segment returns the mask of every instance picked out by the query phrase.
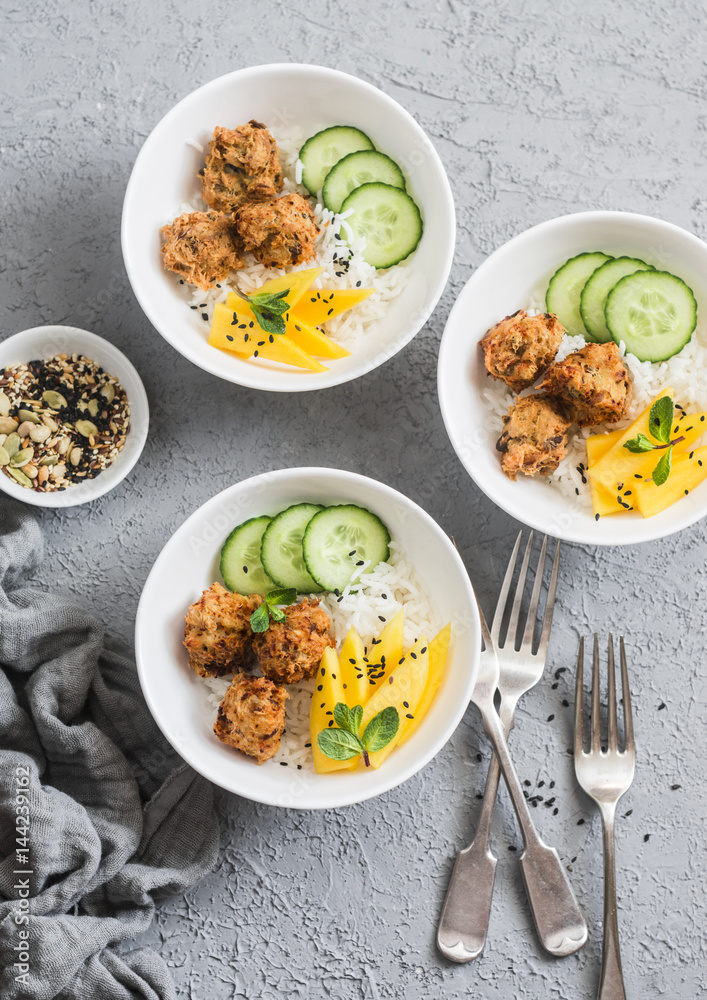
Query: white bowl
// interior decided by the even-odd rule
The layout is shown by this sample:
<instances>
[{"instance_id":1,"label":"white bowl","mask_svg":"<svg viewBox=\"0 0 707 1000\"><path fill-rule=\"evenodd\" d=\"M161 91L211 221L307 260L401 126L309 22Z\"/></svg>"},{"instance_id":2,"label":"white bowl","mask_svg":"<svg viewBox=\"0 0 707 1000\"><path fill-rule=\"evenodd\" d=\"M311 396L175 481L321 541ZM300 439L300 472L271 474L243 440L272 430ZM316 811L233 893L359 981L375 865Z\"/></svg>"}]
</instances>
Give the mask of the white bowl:
<instances>
[{"instance_id":1,"label":"white bowl","mask_svg":"<svg viewBox=\"0 0 707 1000\"><path fill-rule=\"evenodd\" d=\"M375 87L350 75L322 67L296 64L271 64L243 69L216 79L187 96L162 119L144 143L132 172L125 196L122 220L122 245L125 265L134 293L151 323L173 347L196 365L228 381L260 389L291 392L319 389L350 381L379 366L406 345L425 324L447 283L455 245L455 218L451 190L442 163L424 131L402 107ZM159 229L180 214L182 201L192 202L201 195L197 174L204 156L186 142L195 139L206 148L215 125L236 126L254 117L275 129L297 123L308 136L327 126L342 123L359 127L369 135L376 146L399 162L409 179L409 189L421 209L425 226L420 245L406 264L411 273L407 286L351 357L331 362L328 372L318 374L289 369L264 359L242 360L207 345L208 325L187 307L174 275L162 266Z\"/></svg>"},{"instance_id":2,"label":"white bowl","mask_svg":"<svg viewBox=\"0 0 707 1000\"><path fill-rule=\"evenodd\" d=\"M485 332L502 318L530 304L545 287L550 275L567 259L586 250L605 250L608 254L637 256L681 276L694 291L698 304L698 328L704 335L707 315L707 244L688 232L667 222L641 215L601 211L562 216L533 227L499 248L478 268L462 290L450 314L441 343L438 367L438 389L442 415L452 444L472 479L494 503L523 523L562 539L586 544L621 545L654 540L683 529L707 514L707 482L660 514L644 519L636 512L595 519L590 509L571 502L543 480L521 477L514 483L503 474L495 445L498 435L488 428L488 408L481 392L491 381L486 374L479 342Z\"/></svg>"},{"instance_id":3,"label":"white bowl","mask_svg":"<svg viewBox=\"0 0 707 1000\"><path fill-rule=\"evenodd\" d=\"M478 668L480 644L479 618L473 591L461 558L445 533L424 510L396 491L372 479L344 471L319 468L300 468L265 473L230 487L203 505L177 530L161 552L144 586L136 618L136 654L140 683L149 708L168 741L191 766L217 785L250 799L272 805L306 809L331 808L359 802L383 793L411 777L443 747L466 711ZM333 504L353 502L378 513L429 588L430 599L443 622L452 621L453 640L442 684L430 709L413 738L395 750L380 769L318 775L280 766L273 760L262 765L219 742L212 732L216 709L208 704L206 684L188 666L183 640L185 612L201 593L217 579L220 547L233 526L251 517L277 511L302 500Z\"/></svg>"},{"instance_id":4,"label":"white bowl","mask_svg":"<svg viewBox=\"0 0 707 1000\"><path fill-rule=\"evenodd\" d=\"M64 491L40 493L22 486L0 473L0 490L28 504L50 508L65 508L82 504L94 500L110 491L127 476L140 457L147 437L149 422L149 407L144 387L137 371L125 355L108 341L90 332L73 327L47 325L26 330L10 337L0 343L0 370L12 364L24 363L36 359L46 360L58 354L81 354L94 361L119 381L126 393L130 406L130 429L124 447L114 462L96 477L68 487Z\"/></svg>"}]
</instances>

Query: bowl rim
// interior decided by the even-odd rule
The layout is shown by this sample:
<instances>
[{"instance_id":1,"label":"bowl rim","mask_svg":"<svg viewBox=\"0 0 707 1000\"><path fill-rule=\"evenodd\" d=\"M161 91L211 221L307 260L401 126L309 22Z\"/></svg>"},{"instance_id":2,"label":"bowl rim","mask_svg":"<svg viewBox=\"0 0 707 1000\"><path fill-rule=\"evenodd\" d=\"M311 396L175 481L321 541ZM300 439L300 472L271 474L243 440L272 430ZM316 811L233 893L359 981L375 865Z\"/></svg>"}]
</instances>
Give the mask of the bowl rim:
<instances>
[{"instance_id":1,"label":"bowl rim","mask_svg":"<svg viewBox=\"0 0 707 1000\"><path fill-rule=\"evenodd\" d=\"M707 255L707 243L688 230L674 223L645 214L615 210L588 210L555 217L541 222L524 230L502 244L486 257L470 276L458 294L448 316L440 343L437 371L437 389L439 405L447 434L459 461L478 488L497 506L506 513L531 528L568 542L606 547L633 545L659 540L682 531L707 515L707 505L701 511L686 507L683 516L666 527L651 526L655 519L644 519L626 524L628 537L634 533L630 528L638 524L641 529L639 538L629 537L619 540L602 536L592 537L583 529L566 526L557 527L523 508L521 499L516 503L507 501L505 492L499 493L488 486L481 476L476 475L473 463L465 461L458 448L454 417L444 389L447 369L454 358L450 355L453 327L457 325L463 299L468 289L482 283L485 270L510 248L518 248L540 236L585 222L605 223L628 222L641 225L649 225L658 230L677 236L693 246L695 250Z\"/></svg>"},{"instance_id":2,"label":"bowl rim","mask_svg":"<svg viewBox=\"0 0 707 1000\"><path fill-rule=\"evenodd\" d=\"M76 327L59 324L47 324L32 327L9 336L0 342L0 348L3 352L9 346L21 345L33 336L43 333L48 336L60 334L69 337L80 336L103 352L107 352L114 360L115 367L123 370L111 372L123 385L122 373L127 372L136 381L128 400L131 410L131 424L129 433L132 439L130 452L121 452L110 467L120 473L113 483L103 474L81 485L87 487L84 496L68 501L75 495L70 487L60 493L38 493L10 482L5 475L0 475L0 489L9 496L29 505L51 509L61 509L78 506L91 502L110 492L124 480L140 459L147 439L150 419L149 401L141 378L136 368L126 355L110 341L93 332ZM136 410L142 410L144 417L136 426L134 419Z\"/></svg>"},{"instance_id":3,"label":"bowl rim","mask_svg":"<svg viewBox=\"0 0 707 1000\"><path fill-rule=\"evenodd\" d=\"M274 392L313 392L352 381L383 365L410 343L423 328L434 311L448 283L456 246L456 216L451 185L440 156L424 129L402 105L383 91L357 76L317 64L278 62L244 67L219 76L188 93L155 124L144 141L134 162L125 192L121 213L121 246L124 265L132 291L146 317L157 332L179 353L197 367L226 381L248 388ZM352 370L337 376L335 368L325 373L313 373L307 382L293 379L291 386L262 384L264 372L259 369L244 366L244 376L237 379L219 369L218 358L201 357L203 344L195 339L194 344L182 344L171 334L169 325L162 323L160 315L140 284L139 270L132 259L130 234L127 220L138 183L138 173L148 156L148 147L155 133L178 118L185 105L232 80L255 82L258 77L285 70L300 75L318 74L325 78L344 81L376 95L383 104L405 119L426 143L438 175L437 192L444 202L444 210L450 230L447 244L438 255L443 261L439 277L427 298L425 307L417 310L415 322L403 337L398 336L388 348Z\"/></svg>"},{"instance_id":4,"label":"bowl rim","mask_svg":"<svg viewBox=\"0 0 707 1000\"><path fill-rule=\"evenodd\" d=\"M257 474L230 486L211 497L193 511L168 538L157 556L143 585L135 619L135 655L138 677L145 701L160 731L179 756L205 778L229 792L269 806L307 811L335 808L358 804L385 793L402 784L427 765L442 749L453 735L468 708L479 668L481 627L478 606L472 582L459 552L449 536L429 513L404 494L378 480L345 470L315 466L302 466L293 468L284 468ZM148 655L144 647L146 629L150 623L149 611L150 589L156 585L159 564L166 549L180 536L189 532L191 525L217 507L231 494L241 493L246 488L255 491L273 481L273 477L285 481L295 481L302 476L322 480L322 488L333 475L340 482L362 485L381 493L425 521L441 545L459 568L464 585L466 602L471 624L479 640L474 659L468 671L464 689L459 691L457 706L426 752L420 755L398 775L380 780L381 771L376 771L380 783L367 792L352 796L328 788L327 801L313 803L305 801L284 805L263 794L259 795L257 789L245 791L202 768L198 753L177 745L163 727L160 715L146 683Z\"/></svg>"}]
</instances>

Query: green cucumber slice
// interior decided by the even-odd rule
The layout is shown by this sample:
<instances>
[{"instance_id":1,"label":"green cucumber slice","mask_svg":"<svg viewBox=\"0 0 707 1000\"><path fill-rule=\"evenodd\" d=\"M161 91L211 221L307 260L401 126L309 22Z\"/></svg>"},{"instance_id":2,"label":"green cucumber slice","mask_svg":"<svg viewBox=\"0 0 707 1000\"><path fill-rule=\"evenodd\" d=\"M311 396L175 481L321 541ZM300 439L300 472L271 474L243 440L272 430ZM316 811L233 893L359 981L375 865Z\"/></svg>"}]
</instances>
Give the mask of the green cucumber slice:
<instances>
[{"instance_id":1,"label":"green cucumber slice","mask_svg":"<svg viewBox=\"0 0 707 1000\"><path fill-rule=\"evenodd\" d=\"M367 262L377 268L388 268L408 257L416 248L422 236L423 224L418 206L406 192L389 184L373 182L361 185L349 194L341 206L341 214L353 208L353 214L346 220L352 231L351 243L362 237L366 237L366 245L362 255Z\"/></svg>"},{"instance_id":2,"label":"green cucumber slice","mask_svg":"<svg viewBox=\"0 0 707 1000\"><path fill-rule=\"evenodd\" d=\"M236 527L228 536L221 550L220 571L226 586L232 591L244 595L265 593L274 588L274 583L267 575L261 563L260 552L262 536L272 519L265 514L248 520Z\"/></svg>"},{"instance_id":3,"label":"green cucumber slice","mask_svg":"<svg viewBox=\"0 0 707 1000\"><path fill-rule=\"evenodd\" d=\"M322 190L322 199L326 208L338 214L344 201L352 191L366 183L381 182L405 190L406 185L404 176L398 165L388 156L375 150L364 150L349 154L338 161L325 178Z\"/></svg>"},{"instance_id":4,"label":"green cucumber slice","mask_svg":"<svg viewBox=\"0 0 707 1000\"><path fill-rule=\"evenodd\" d=\"M584 325L580 312L580 295L588 279L596 269L610 259L609 255L597 251L582 253L568 260L557 270L550 280L546 295L546 308L548 312L554 314L571 336L583 336L588 339L588 332Z\"/></svg>"},{"instance_id":5,"label":"green cucumber slice","mask_svg":"<svg viewBox=\"0 0 707 1000\"><path fill-rule=\"evenodd\" d=\"M612 259L601 265L590 275L580 295L580 314L585 327L591 339L596 342L603 343L609 342L612 338L605 321L604 313L608 294L621 278L640 270L653 270L652 266L637 258L625 256Z\"/></svg>"},{"instance_id":6,"label":"green cucumber slice","mask_svg":"<svg viewBox=\"0 0 707 1000\"><path fill-rule=\"evenodd\" d=\"M309 573L305 564L302 546L302 540L306 527L314 515L322 509L321 505L309 503L299 503L288 508L272 518L263 535L260 552L261 560L266 572L277 585L284 588L294 588L300 593L314 593L321 589Z\"/></svg>"},{"instance_id":7,"label":"green cucumber slice","mask_svg":"<svg viewBox=\"0 0 707 1000\"><path fill-rule=\"evenodd\" d=\"M365 508L350 504L327 507L315 514L307 526L303 540L303 552L308 571L323 590L342 592L362 562L370 560L369 570L388 559L390 536L387 528L377 516Z\"/></svg>"},{"instance_id":8,"label":"green cucumber slice","mask_svg":"<svg viewBox=\"0 0 707 1000\"><path fill-rule=\"evenodd\" d=\"M650 270L636 272L620 279L608 295L605 311L606 324L614 341L619 344L623 341L627 351L642 361L658 362L666 360L680 352L690 340L697 324L697 304L693 292L683 280L665 271Z\"/></svg>"},{"instance_id":9,"label":"green cucumber slice","mask_svg":"<svg viewBox=\"0 0 707 1000\"><path fill-rule=\"evenodd\" d=\"M357 128L339 125L330 127L317 133L306 141L300 150L299 157L303 165L302 182L315 197L322 188L325 178L333 166L348 154L362 150L373 150L374 146L369 137Z\"/></svg>"}]
</instances>

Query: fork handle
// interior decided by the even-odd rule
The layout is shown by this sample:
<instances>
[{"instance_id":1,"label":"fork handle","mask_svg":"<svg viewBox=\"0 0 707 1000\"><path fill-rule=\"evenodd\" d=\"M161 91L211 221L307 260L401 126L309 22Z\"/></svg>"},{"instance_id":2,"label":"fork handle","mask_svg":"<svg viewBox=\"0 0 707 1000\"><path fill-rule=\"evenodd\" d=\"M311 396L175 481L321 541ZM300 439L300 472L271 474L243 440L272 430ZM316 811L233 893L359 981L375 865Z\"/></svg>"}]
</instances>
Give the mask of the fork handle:
<instances>
[{"instance_id":1,"label":"fork handle","mask_svg":"<svg viewBox=\"0 0 707 1000\"><path fill-rule=\"evenodd\" d=\"M482 713L485 730L492 744L509 791L522 833L525 847L520 863L534 921L542 946L553 955L564 956L574 953L587 941L588 929L556 850L545 844L537 833L515 769L509 754L502 722L491 699L476 702Z\"/></svg>"},{"instance_id":2,"label":"fork handle","mask_svg":"<svg viewBox=\"0 0 707 1000\"><path fill-rule=\"evenodd\" d=\"M614 833L615 805L601 809L603 836L604 862L604 908L602 964L598 1000L626 1000L621 961L619 942L616 893L615 854L615 838Z\"/></svg>"}]
</instances>

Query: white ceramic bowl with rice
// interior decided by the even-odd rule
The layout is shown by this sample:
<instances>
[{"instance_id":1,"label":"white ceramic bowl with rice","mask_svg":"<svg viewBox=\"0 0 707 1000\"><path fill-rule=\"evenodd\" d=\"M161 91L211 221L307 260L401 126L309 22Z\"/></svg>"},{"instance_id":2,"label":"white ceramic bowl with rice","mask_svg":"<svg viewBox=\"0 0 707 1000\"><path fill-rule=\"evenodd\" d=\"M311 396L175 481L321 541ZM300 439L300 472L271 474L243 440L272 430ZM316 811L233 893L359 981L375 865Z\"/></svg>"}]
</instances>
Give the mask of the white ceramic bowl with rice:
<instances>
[{"instance_id":1,"label":"white ceramic bowl with rice","mask_svg":"<svg viewBox=\"0 0 707 1000\"><path fill-rule=\"evenodd\" d=\"M520 475L514 483L503 473L495 446L513 395L507 387L487 375L479 342L489 328L518 309L545 311L544 297L550 277L568 259L586 251L602 250L611 255L636 257L681 277L692 288L698 304L697 326L689 345L668 361L652 365L625 354L625 361L633 377L634 397L628 417L610 429L626 426L668 385L675 389L675 400L690 411L707 410L707 245L699 238L672 224L646 216L619 212L588 212L560 217L531 228L499 248L478 268L461 292L449 316L441 344L438 368L438 390L443 417L451 442L470 476L491 500L521 522L559 538L587 544L622 545L658 539L685 528L707 514L707 481L659 515L644 519L637 511L594 519L588 482L579 466L587 461L585 439L589 434L609 427L586 428L575 434L557 471L549 477L533 479ZM557 358L581 347L584 340L565 337Z\"/></svg>"},{"instance_id":2,"label":"white ceramic bowl with rice","mask_svg":"<svg viewBox=\"0 0 707 1000\"><path fill-rule=\"evenodd\" d=\"M467 709L478 667L480 644L479 616L472 588L461 558L448 537L424 510L390 487L360 475L332 469L302 468L265 473L228 488L203 505L176 531L159 556L143 588L136 621L136 654L140 681L149 708L168 741L191 766L219 786L253 800L276 806L306 809L333 808L363 801L397 786L421 769L445 745ZM378 615L388 619L404 605L406 623L405 648L424 631L430 636L451 621L452 642L442 682L429 711L410 740L395 750L378 770L359 768L351 772L315 773L309 748L309 710L314 681L288 686L285 732L277 755L262 765L218 741L212 730L218 704L231 678L200 678L190 668L183 644L185 611L214 581L218 581L220 548L233 527L251 517L277 512L301 500L327 504L354 503L373 511L388 525L392 538L389 562L362 578L366 585L364 592L344 594L340 602L330 593L322 601L332 620L332 631L339 642L353 625L366 643L384 627Z\"/></svg>"},{"instance_id":3,"label":"white ceramic bowl with rice","mask_svg":"<svg viewBox=\"0 0 707 1000\"><path fill-rule=\"evenodd\" d=\"M149 427L149 404L143 384L137 371L125 355L110 342L88 331L62 325L48 325L25 330L10 337L0 343L0 371L10 366L25 364L32 360L46 361L60 354L81 355L93 361L117 380L125 391L130 409L130 427L124 446L112 463L95 477L54 492L41 492L22 486L0 472L0 490L26 504L50 508L65 508L90 502L99 498L114 488L128 475L139 459L146 441Z\"/></svg>"},{"instance_id":4,"label":"white ceramic bowl with rice","mask_svg":"<svg viewBox=\"0 0 707 1000\"><path fill-rule=\"evenodd\" d=\"M137 159L126 191L122 220L122 248L127 273L136 296L149 320L167 341L194 364L228 381L260 389L291 392L325 388L355 379L390 359L425 325L447 282L455 244L455 217L450 186L438 155L421 127L397 102L366 82L326 67L292 64L275 64L245 68L214 80L186 97L163 118L147 139ZM348 358L327 362L328 372L304 372L262 359L243 359L208 345L207 340L214 302L224 300L230 289L246 294L281 271L267 270L250 257L245 268L209 294L179 283L177 275L164 269L160 252L160 228L185 211L203 210L198 172L215 125L233 128L254 118L266 124L278 143L285 175L284 191L308 192L297 183L297 156L303 142L321 129L340 124L356 126L369 135L375 146L397 161L406 176L408 190L421 209L425 229L416 251L402 263L378 273L356 253L347 274L339 275L333 258L339 248L348 253L348 244L336 238L330 214L319 205L315 213L321 228L316 258L301 267L323 266L325 270L313 287L376 287L374 295L326 327L333 339L352 352Z\"/></svg>"}]
</instances>

